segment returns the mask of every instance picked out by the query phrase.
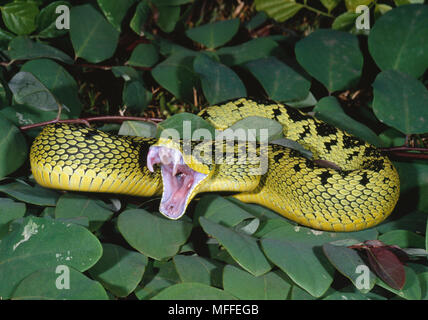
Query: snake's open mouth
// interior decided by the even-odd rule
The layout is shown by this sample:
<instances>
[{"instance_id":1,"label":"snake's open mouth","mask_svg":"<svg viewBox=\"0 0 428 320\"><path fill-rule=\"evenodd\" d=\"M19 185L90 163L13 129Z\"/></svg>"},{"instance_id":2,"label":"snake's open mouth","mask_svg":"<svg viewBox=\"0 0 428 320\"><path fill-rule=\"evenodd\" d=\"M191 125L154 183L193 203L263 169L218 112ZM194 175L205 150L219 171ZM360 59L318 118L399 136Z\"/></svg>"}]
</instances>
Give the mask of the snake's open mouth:
<instances>
[{"instance_id":1,"label":"snake's open mouth","mask_svg":"<svg viewBox=\"0 0 428 320\"><path fill-rule=\"evenodd\" d=\"M167 217L171 219L179 219L185 212L189 198L195 188L207 175L193 170L184 162L182 154L178 150L160 146L151 146L147 158L147 167L152 172L154 171L153 166L158 163L161 166L161 170L163 182L163 193L159 211Z\"/></svg>"}]
</instances>

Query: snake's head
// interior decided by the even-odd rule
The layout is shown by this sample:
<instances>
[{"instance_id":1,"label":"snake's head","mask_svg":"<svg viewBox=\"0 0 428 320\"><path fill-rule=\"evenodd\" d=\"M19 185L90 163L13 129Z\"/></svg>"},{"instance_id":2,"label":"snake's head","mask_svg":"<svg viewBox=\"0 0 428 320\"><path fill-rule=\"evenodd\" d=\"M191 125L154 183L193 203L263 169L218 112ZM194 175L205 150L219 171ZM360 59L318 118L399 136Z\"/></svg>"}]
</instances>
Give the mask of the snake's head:
<instances>
[{"instance_id":1,"label":"snake's head","mask_svg":"<svg viewBox=\"0 0 428 320\"><path fill-rule=\"evenodd\" d=\"M163 182L163 193L159 211L168 218L176 220L183 216L189 203L197 193L197 187L208 175L194 170L187 165L183 159L183 156L180 150L163 146L151 146L147 156L147 167L152 173L156 164L160 165Z\"/></svg>"}]
</instances>

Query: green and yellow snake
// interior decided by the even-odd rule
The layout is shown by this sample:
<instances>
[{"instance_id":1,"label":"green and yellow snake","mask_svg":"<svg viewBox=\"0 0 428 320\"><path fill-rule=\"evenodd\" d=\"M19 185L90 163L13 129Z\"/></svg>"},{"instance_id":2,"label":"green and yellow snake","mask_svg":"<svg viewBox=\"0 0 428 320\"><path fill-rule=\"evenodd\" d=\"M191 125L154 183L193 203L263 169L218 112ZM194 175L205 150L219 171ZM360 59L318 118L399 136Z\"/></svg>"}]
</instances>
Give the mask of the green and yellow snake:
<instances>
[{"instance_id":1,"label":"green and yellow snake","mask_svg":"<svg viewBox=\"0 0 428 320\"><path fill-rule=\"evenodd\" d=\"M50 188L75 191L116 193L147 197L162 194L160 212L171 219L178 219L183 215L190 201L200 192L225 191L235 192L233 196L244 202L261 204L300 224L317 229L332 231L355 231L375 226L386 218L393 210L399 197L399 176L391 161L373 146L333 126L285 105L272 102L260 103L244 97L221 105L208 107L198 114L219 130L225 130L241 119L251 116L265 117L282 123L284 135L312 152L314 161L303 157L299 152L280 145L272 144L267 145L233 142L223 142L215 146L213 141L197 142L193 141L189 144L191 152L198 148L198 154L186 152L180 141L114 135L76 124L57 123L46 126L35 140L31 148L30 161L34 178L40 185ZM232 151L229 161L217 162L208 152L213 146L219 148L223 155L229 146ZM267 152L268 168L265 173L255 174L253 170L259 166L258 155ZM253 156L241 159L238 151L248 151L253 147ZM316 160L324 160L336 164L338 168L321 166ZM208 156L208 161L201 161Z\"/></svg>"}]
</instances>

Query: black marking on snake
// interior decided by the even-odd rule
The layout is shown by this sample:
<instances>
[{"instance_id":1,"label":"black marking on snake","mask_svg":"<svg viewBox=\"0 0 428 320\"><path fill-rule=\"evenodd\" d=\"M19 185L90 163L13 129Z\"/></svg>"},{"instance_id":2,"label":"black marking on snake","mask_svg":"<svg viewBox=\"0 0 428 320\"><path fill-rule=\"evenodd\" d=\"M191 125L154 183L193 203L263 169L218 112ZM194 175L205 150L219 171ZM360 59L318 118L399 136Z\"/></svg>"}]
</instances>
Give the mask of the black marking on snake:
<instances>
[{"instance_id":1,"label":"black marking on snake","mask_svg":"<svg viewBox=\"0 0 428 320\"><path fill-rule=\"evenodd\" d=\"M235 106L238 108L244 107L246 105L242 102L238 102L240 103L236 103Z\"/></svg>"},{"instance_id":2,"label":"black marking on snake","mask_svg":"<svg viewBox=\"0 0 428 320\"><path fill-rule=\"evenodd\" d=\"M328 178L331 178L333 175L327 170L323 171L320 175L317 176L321 179L321 184L325 185L326 184L328 183Z\"/></svg>"},{"instance_id":3,"label":"black marking on snake","mask_svg":"<svg viewBox=\"0 0 428 320\"><path fill-rule=\"evenodd\" d=\"M304 125L306 126L303 126L304 131L300 133L299 132L299 137L300 139L304 139L309 133L310 135L310 126L308 125Z\"/></svg>"},{"instance_id":4,"label":"black marking on snake","mask_svg":"<svg viewBox=\"0 0 428 320\"><path fill-rule=\"evenodd\" d=\"M273 111L273 116L275 120L278 120L278 116L282 115L282 110L281 112L280 107L276 107L278 108L274 108Z\"/></svg>"},{"instance_id":5,"label":"black marking on snake","mask_svg":"<svg viewBox=\"0 0 428 320\"><path fill-rule=\"evenodd\" d=\"M332 140L328 142L327 142L324 144L325 148L329 151L331 151L331 146L336 145L337 145L338 140L337 142L337 140Z\"/></svg>"},{"instance_id":6,"label":"black marking on snake","mask_svg":"<svg viewBox=\"0 0 428 320\"><path fill-rule=\"evenodd\" d=\"M91 139L98 134L96 133L98 132L90 130L84 134L84 138L87 139Z\"/></svg>"},{"instance_id":7,"label":"black marking on snake","mask_svg":"<svg viewBox=\"0 0 428 320\"><path fill-rule=\"evenodd\" d=\"M314 119L310 116L302 113L296 109L290 108L291 107L286 107L286 109L290 119L296 122L310 119L312 120Z\"/></svg>"},{"instance_id":8,"label":"black marking on snake","mask_svg":"<svg viewBox=\"0 0 428 320\"><path fill-rule=\"evenodd\" d=\"M355 147L364 145L365 143L364 141L356 137L348 135L344 135L343 138L343 145L345 149L353 148Z\"/></svg>"},{"instance_id":9,"label":"black marking on snake","mask_svg":"<svg viewBox=\"0 0 428 320\"><path fill-rule=\"evenodd\" d=\"M379 155L379 150L375 149L377 148L372 147L368 147L366 148L365 148L364 152L364 156L367 157L378 157Z\"/></svg>"},{"instance_id":10,"label":"black marking on snake","mask_svg":"<svg viewBox=\"0 0 428 320\"><path fill-rule=\"evenodd\" d=\"M289 153L289 156L292 157L304 157L300 151L293 149L291 149Z\"/></svg>"},{"instance_id":11,"label":"black marking on snake","mask_svg":"<svg viewBox=\"0 0 428 320\"><path fill-rule=\"evenodd\" d=\"M315 166L314 162L308 159L305 159L305 163L308 168L310 169L314 169L315 167Z\"/></svg>"},{"instance_id":12,"label":"black marking on snake","mask_svg":"<svg viewBox=\"0 0 428 320\"><path fill-rule=\"evenodd\" d=\"M300 172L301 168L299 164L295 164L297 165L294 165L293 169L297 172Z\"/></svg>"},{"instance_id":13,"label":"black marking on snake","mask_svg":"<svg viewBox=\"0 0 428 320\"><path fill-rule=\"evenodd\" d=\"M208 117L209 117L209 112L205 109L199 116L203 118L204 119Z\"/></svg>"},{"instance_id":14,"label":"black marking on snake","mask_svg":"<svg viewBox=\"0 0 428 320\"><path fill-rule=\"evenodd\" d=\"M337 129L334 127L324 122L316 121L315 124L316 130L319 136L325 137L331 135L331 134L335 134L337 133Z\"/></svg>"},{"instance_id":15,"label":"black marking on snake","mask_svg":"<svg viewBox=\"0 0 428 320\"><path fill-rule=\"evenodd\" d=\"M347 160L352 160L354 157L359 155L359 151L355 151L351 153L350 153L347 158Z\"/></svg>"},{"instance_id":16,"label":"black marking on snake","mask_svg":"<svg viewBox=\"0 0 428 320\"><path fill-rule=\"evenodd\" d=\"M338 170L337 172L342 178L346 178L352 171L353 170Z\"/></svg>"},{"instance_id":17,"label":"black marking on snake","mask_svg":"<svg viewBox=\"0 0 428 320\"><path fill-rule=\"evenodd\" d=\"M368 169L374 171L379 171L384 169L385 168L385 164L383 160L384 159L380 159L374 160L370 159L370 160L363 161L362 166L366 169Z\"/></svg>"},{"instance_id":18,"label":"black marking on snake","mask_svg":"<svg viewBox=\"0 0 428 320\"><path fill-rule=\"evenodd\" d=\"M367 176L367 174L365 171L362 175L361 173L362 178L359 182L361 185L366 186L370 181Z\"/></svg>"},{"instance_id":19,"label":"black marking on snake","mask_svg":"<svg viewBox=\"0 0 428 320\"><path fill-rule=\"evenodd\" d=\"M281 153L277 153L274 157L274 161L277 162L283 158L284 154L285 153L279 152Z\"/></svg>"},{"instance_id":20,"label":"black marking on snake","mask_svg":"<svg viewBox=\"0 0 428 320\"><path fill-rule=\"evenodd\" d=\"M147 157L149 150L149 145L145 143L141 143L139 153L140 151L139 164L141 169L145 168L147 164Z\"/></svg>"}]
</instances>

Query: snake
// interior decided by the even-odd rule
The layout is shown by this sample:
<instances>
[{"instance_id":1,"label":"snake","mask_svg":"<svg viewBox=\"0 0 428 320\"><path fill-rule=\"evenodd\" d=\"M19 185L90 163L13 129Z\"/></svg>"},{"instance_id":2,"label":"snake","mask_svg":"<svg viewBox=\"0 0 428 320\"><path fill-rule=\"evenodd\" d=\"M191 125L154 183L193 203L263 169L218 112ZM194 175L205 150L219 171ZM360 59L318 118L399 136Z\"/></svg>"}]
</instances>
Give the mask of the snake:
<instances>
[{"instance_id":1,"label":"snake","mask_svg":"<svg viewBox=\"0 0 428 320\"><path fill-rule=\"evenodd\" d=\"M357 231L373 227L385 220L392 212L398 200L400 191L399 175L390 159L374 146L357 137L286 104L269 101L261 101L248 98L240 98L202 109L197 115L214 127L219 133L224 133L237 122L248 117L264 117L281 123L284 137L296 142L313 154L310 159L299 151L281 144L229 139L179 140L165 137L153 138L119 135L102 131L80 124L59 122L46 125L32 143L30 154L30 163L33 176L37 183L44 187L70 191L111 193L142 197L161 196L159 211L168 218L176 220L183 216L190 202L199 194L207 192L224 192L243 202L262 205L299 224L314 229L337 232Z\"/></svg>"}]
</instances>

